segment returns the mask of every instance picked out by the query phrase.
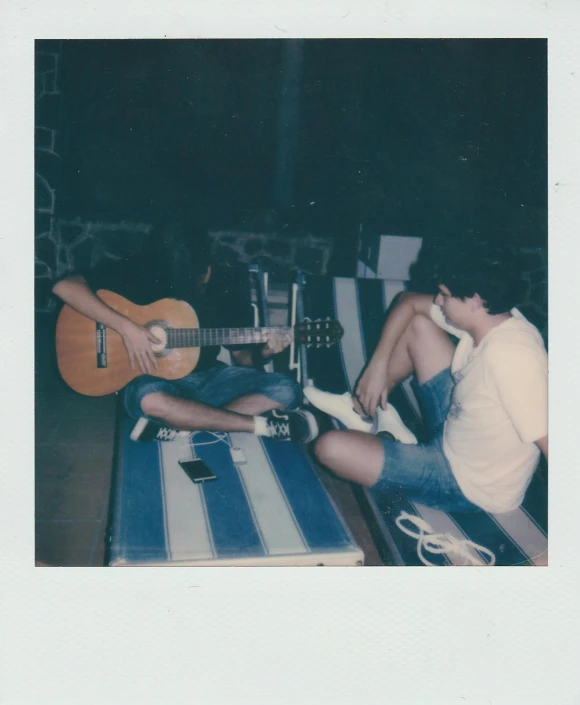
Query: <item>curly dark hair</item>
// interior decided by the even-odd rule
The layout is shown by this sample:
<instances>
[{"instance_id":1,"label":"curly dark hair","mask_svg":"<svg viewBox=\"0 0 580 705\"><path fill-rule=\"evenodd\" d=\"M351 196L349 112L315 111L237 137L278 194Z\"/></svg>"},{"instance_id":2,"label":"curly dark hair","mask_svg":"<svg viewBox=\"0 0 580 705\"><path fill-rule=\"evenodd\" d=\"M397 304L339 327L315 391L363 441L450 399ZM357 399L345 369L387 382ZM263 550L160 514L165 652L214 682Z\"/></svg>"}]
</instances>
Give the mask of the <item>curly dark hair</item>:
<instances>
[{"instance_id":1,"label":"curly dark hair","mask_svg":"<svg viewBox=\"0 0 580 705\"><path fill-rule=\"evenodd\" d=\"M175 221L154 226L143 249L143 256L150 262L154 262L158 271L162 270L170 286L172 295L179 299L186 299L191 292L199 288L199 281L212 263L211 248L211 241L206 228L199 224L194 224L181 221Z\"/></svg>"},{"instance_id":2,"label":"curly dark hair","mask_svg":"<svg viewBox=\"0 0 580 705\"><path fill-rule=\"evenodd\" d=\"M452 296L463 299L472 297L477 293L485 303L487 311L492 315L504 313L522 302L525 284L522 279L518 253L513 247L505 243L493 242L474 237L469 237L458 245L441 249L435 269L436 282L447 287Z\"/></svg>"}]
</instances>

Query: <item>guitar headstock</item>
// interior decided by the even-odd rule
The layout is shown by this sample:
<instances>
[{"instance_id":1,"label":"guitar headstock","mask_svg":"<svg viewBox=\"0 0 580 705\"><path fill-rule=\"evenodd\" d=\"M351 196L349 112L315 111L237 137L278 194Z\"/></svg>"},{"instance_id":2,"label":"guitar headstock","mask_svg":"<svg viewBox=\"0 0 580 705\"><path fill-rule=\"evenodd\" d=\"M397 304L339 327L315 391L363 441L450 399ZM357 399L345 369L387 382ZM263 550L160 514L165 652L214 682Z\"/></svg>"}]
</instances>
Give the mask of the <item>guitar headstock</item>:
<instances>
[{"instance_id":1,"label":"guitar headstock","mask_svg":"<svg viewBox=\"0 0 580 705\"><path fill-rule=\"evenodd\" d=\"M306 319L301 323L296 325L294 329L294 339L296 343L305 345L308 347L329 347L339 342L344 334L344 330L339 322L333 321L329 319L318 319L314 320Z\"/></svg>"}]
</instances>

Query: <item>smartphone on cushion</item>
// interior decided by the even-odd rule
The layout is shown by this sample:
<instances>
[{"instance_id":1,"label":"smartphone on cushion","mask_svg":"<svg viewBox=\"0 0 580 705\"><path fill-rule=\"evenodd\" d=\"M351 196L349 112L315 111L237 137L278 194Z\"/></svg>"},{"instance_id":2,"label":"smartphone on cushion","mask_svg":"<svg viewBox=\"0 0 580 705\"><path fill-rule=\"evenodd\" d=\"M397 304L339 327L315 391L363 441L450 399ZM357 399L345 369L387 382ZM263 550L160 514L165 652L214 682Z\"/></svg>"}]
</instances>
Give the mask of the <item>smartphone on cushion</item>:
<instances>
[{"instance_id":1,"label":"smartphone on cushion","mask_svg":"<svg viewBox=\"0 0 580 705\"><path fill-rule=\"evenodd\" d=\"M195 483L200 483L215 480L218 478L211 469L201 459L196 458L191 460L183 461L179 461L179 464L191 480Z\"/></svg>"}]
</instances>

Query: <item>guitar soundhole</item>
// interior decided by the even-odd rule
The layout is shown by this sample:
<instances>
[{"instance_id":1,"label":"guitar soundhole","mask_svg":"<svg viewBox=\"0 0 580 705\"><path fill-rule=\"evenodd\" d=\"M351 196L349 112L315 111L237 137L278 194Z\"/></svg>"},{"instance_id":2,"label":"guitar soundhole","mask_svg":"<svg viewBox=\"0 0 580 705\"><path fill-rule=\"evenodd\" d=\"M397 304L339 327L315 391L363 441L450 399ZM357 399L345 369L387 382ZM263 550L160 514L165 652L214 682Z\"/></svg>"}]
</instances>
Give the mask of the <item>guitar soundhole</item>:
<instances>
[{"instance_id":1,"label":"guitar soundhole","mask_svg":"<svg viewBox=\"0 0 580 705\"><path fill-rule=\"evenodd\" d=\"M156 356L163 357L169 354L170 350L167 346L167 342L168 338L167 333L167 323L164 321L155 321L151 321L144 326L157 337L162 343L156 343L152 342L152 348Z\"/></svg>"}]
</instances>

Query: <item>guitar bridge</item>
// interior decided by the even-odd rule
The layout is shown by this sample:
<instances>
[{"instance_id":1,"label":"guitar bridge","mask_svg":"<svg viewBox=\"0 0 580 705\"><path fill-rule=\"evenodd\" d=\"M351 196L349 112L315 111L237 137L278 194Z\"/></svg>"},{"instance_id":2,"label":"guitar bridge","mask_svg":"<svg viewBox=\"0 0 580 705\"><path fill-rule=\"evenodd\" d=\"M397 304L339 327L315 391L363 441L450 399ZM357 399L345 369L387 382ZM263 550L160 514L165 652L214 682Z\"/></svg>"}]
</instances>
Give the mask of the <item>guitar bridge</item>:
<instances>
[{"instance_id":1,"label":"guitar bridge","mask_svg":"<svg viewBox=\"0 0 580 705\"><path fill-rule=\"evenodd\" d=\"M96 323L96 346L97 368L102 369L107 367L107 347L106 326L100 323Z\"/></svg>"}]
</instances>

